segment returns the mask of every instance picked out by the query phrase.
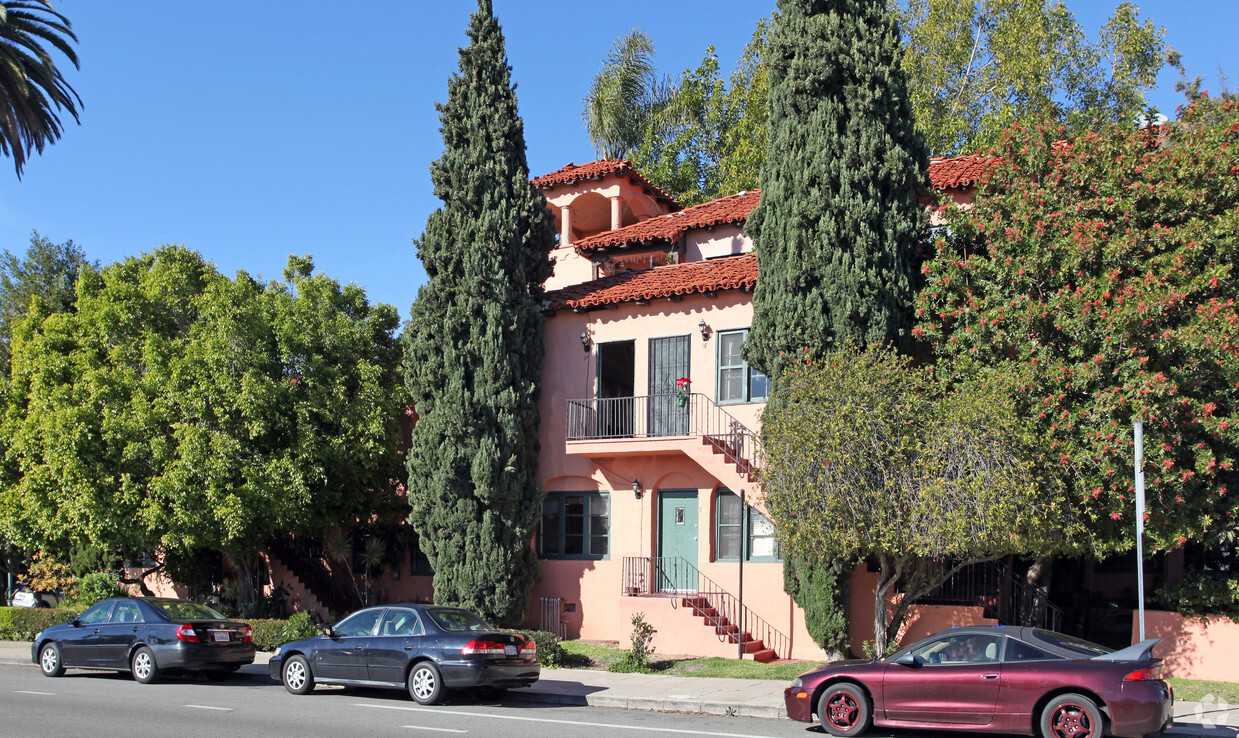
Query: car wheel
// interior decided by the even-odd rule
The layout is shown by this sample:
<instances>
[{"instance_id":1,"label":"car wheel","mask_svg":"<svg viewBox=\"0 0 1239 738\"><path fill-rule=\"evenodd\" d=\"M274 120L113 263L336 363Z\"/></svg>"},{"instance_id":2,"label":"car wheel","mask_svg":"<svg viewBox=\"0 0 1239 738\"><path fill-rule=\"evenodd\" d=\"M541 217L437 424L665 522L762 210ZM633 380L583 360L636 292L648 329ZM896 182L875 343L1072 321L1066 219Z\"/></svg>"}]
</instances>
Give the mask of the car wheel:
<instances>
[{"instance_id":1,"label":"car wheel","mask_svg":"<svg viewBox=\"0 0 1239 738\"><path fill-rule=\"evenodd\" d=\"M54 643L48 643L40 650L39 657L39 662L41 670L45 676L52 677L58 677L63 675L65 670L62 662L59 647Z\"/></svg>"},{"instance_id":2,"label":"car wheel","mask_svg":"<svg viewBox=\"0 0 1239 738\"><path fill-rule=\"evenodd\" d=\"M314 690L314 679L308 665L308 661L302 655L294 655L287 659L281 671L283 684L291 694L302 695Z\"/></svg>"},{"instance_id":3,"label":"car wheel","mask_svg":"<svg viewBox=\"0 0 1239 738\"><path fill-rule=\"evenodd\" d=\"M407 681L408 690L413 700L422 705L432 705L439 701L444 691L440 671L432 662L424 661L415 665L410 672Z\"/></svg>"},{"instance_id":4,"label":"car wheel","mask_svg":"<svg viewBox=\"0 0 1239 738\"><path fill-rule=\"evenodd\" d=\"M135 680L143 684L149 684L158 680L160 673L152 651L146 647L141 647L132 655L130 663L131 671Z\"/></svg>"},{"instance_id":5,"label":"car wheel","mask_svg":"<svg viewBox=\"0 0 1239 738\"><path fill-rule=\"evenodd\" d=\"M872 720L872 710L870 701L863 689L853 683L837 683L827 687L819 701L818 718L824 729L832 735L846 737L859 735L868 730Z\"/></svg>"},{"instance_id":6,"label":"car wheel","mask_svg":"<svg viewBox=\"0 0 1239 738\"><path fill-rule=\"evenodd\" d=\"M1102 716L1094 701L1080 694L1063 694L1051 701L1044 709L1041 716L1041 733L1044 738L1100 738L1104 733L1104 724Z\"/></svg>"}]
</instances>

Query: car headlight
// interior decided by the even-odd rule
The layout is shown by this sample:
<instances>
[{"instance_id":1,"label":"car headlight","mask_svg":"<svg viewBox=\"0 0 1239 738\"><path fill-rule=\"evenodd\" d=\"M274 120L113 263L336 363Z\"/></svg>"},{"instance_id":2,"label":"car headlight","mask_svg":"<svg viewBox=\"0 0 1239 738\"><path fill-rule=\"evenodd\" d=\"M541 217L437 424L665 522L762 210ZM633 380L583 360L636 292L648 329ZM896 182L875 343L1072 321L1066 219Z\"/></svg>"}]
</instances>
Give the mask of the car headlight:
<instances>
[{"instance_id":1,"label":"car headlight","mask_svg":"<svg viewBox=\"0 0 1239 738\"><path fill-rule=\"evenodd\" d=\"M273 652L271 658L276 658L280 656L282 648L282 646L278 646Z\"/></svg>"},{"instance_id":2,"label":"car headlight","mask_svg":"<svg viewBox=\"0 0 1239 738\"><path fill-rule=\"evenodd\" d=\"M792 688L800 689L803 685L802 678L798 677L793 680L792 685L791 683Z\"/></svg>"},{"instance_id":3,"label":"car headlight","mask_svg":"<svg viewBox=\"0 0 1239 738\"><path fill-rule=\"evenodd\" d=\"M43 634L43 631L39 631L34 637L34 641L36 641L40 640Z\"/></svg>"}]
</instances>

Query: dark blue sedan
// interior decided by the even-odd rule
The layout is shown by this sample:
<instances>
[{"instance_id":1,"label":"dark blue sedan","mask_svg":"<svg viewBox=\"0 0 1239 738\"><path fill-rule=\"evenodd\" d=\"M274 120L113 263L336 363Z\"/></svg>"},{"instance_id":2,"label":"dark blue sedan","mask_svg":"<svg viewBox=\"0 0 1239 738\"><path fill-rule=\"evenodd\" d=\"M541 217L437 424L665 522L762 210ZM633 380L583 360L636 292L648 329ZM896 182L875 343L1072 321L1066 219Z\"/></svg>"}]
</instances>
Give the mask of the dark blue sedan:
<instances>
[{"instance_id":1,"label":"dark blue sedan","mask_svg":"<svg viewBox=\"0 0 1239 738\"><path fill-rule=\"evenodd\" d=\"M417 703L427 705L437 703L448 689L479 688L497 696L510 687L530 687L541 675L534 641L525 635L499 630L465 609L429 605L387 605L360 610L314 638L287 643L278 648L268 663L271 677L281 681L289 692L300 695L311 691L317 683L406 689Z\"/></svg>"},{"instance_id":2,"label":"dark blue sedan","mask_svg":"<svg viewBox=\"0 0 1239 738\"><path fill-rule=\"evenodd\" d=\"M140 683L152 683L168 670L202 671L211 679L223 678L254 660L255 650L250 626L243 622L230 620L207 606L178 599L125 597L104 600L64 624L50 627L38 634L32 644L32 659L48 677L59 677L69 668L127 671Z\"/></svg>"}]
</instances>

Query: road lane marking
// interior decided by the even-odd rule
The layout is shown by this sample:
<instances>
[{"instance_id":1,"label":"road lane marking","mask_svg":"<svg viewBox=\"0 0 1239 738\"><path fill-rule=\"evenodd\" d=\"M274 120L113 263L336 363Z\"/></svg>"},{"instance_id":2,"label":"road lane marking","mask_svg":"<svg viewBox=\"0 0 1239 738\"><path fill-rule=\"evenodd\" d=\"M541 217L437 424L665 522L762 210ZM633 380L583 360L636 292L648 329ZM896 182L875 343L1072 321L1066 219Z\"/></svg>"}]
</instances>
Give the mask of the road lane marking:
<instances>
[{"instance_id":1,"label":"road lane marking","mask_svg":"<svg viewBox=\"0 0 1239 738\"><path fill-rule=\"evenodd\" d=\"M754 735L653 727L565 720L527 717L528 716L499 715L461 711L376 704L354 703L357 707L431 713L435 714L545 723L589 727L676 734L706 736L714 736L722 738L769 738L764 735Z\"/></svg>"},{"instance_id":2,"label":"road lane marking","mask_svg":"<svg viewBox=\"0 0 1239 738\"><path fill-rule=\"evenodd\" d=\"M421 726L407 725L403 728L430 731L451 733L466 734L470 731L465 730L444 728L440 728Z\"/></svg>"},{"instance_id":3,"label":"road lane marking","mask_svg":"<svg viewBox=\"0 0 1239 738\"><path fill-rule=\"evenodd\" d=\"M14 690L15 693L45 696L53 696L57 693L44 692L40 691L18 690Z\"/></svg>"},{"instance_id":4,"label":"road lane marking","mask_svg":"<svg viewBox=\"0 0 1239 738\"><path fill-rule=\"evenodd\" d=\"M233 711L233 708L220 707L216 706L210 706L190 704L187 704L182 707L197 709L220 711Z\"/></svg>"}]
</instances>

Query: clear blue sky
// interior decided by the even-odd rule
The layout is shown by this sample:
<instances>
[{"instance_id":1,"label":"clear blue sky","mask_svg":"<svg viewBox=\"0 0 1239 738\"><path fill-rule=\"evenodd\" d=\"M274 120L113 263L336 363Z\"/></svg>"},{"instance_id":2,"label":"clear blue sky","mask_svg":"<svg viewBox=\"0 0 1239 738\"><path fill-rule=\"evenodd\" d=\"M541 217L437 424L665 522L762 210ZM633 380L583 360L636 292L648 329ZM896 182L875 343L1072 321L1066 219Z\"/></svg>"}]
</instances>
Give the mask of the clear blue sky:
<instances>
[{"instance_id":1,"label":"clear blue sky","mask_svg":"<svg viewBox=\"0 0 1239 738\"><path fill-rule=\"evenodd\" d=\"M230 275L239 270L278 279L289 254L313 254L318 269L337 279L363 285L372 301L393 303L405 318L424 276L413 245L438 201L432 197L427 168L443 148L434 103L443 99L474 0L382 0L352 4L314 0L259 0L232 4L128 0L56 0L80 39L81 70L65 74L84 102L81 127L69 120L64 137L41 156L31 158L19 183L8 159L0 160L0 248L23 253L33 229L57 242L72 239L103 264L168 243L185 243ZM773 11L774 0L632 0L616 3L552 3L527 0L493 0L504 31L526 133L530 168L534 176L595 158L580 120L580 100L614 39L638 24L655 38L660 70L675 74L698 63L711 43L728 71L748 41L757 19ZM1141 14L1166 27L1169 43L1182 52L1189 72L1212 76L1219 65L1239 79L1233 35L1239 26L1239 0L1145 0ZM1094 35L1116 4L1113 0L1067 0L1088 34ZM1151 100L1170 115L1178 103L1173 74L1165 74Z\"/></svg>"}]
</instances>

